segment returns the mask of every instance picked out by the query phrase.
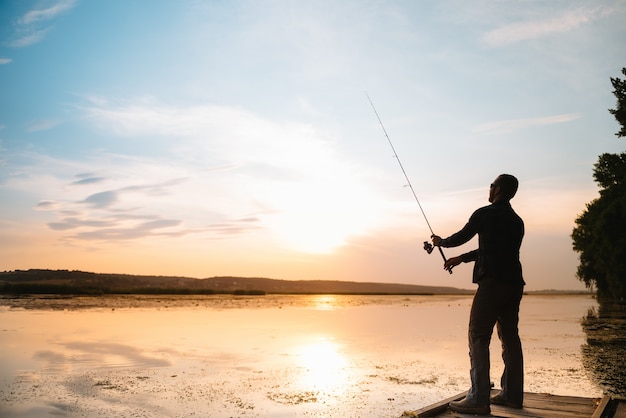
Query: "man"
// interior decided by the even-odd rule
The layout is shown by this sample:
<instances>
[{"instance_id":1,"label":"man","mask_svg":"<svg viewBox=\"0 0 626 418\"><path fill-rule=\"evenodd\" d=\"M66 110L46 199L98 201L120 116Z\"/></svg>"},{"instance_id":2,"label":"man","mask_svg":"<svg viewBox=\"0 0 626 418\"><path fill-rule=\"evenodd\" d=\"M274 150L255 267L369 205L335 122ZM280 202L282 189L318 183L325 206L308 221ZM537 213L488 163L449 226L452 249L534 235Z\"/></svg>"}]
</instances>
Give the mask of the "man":
<instances>
[{"instance_id":1,"label":"man","mask_svg":"<svg viewBox=\"0 0 626 418\"><path fill-rule=\"evenodd\" d=\"M521 343L518 332L519 308L525 283L523 279L519 253L524 231L524 223L511 206L510 201L516 193L519 181L512 175L502 174L490 185L489 196L490 205L478 209L471 216L467 224L458 232L444 239L436 235L431 236L434 246L455 247L464 244L477 234L479 243L478 249L447 260L443 268L450 269L462 262L475 262L473 270L473 282L479 284L471 308L468 337L469 341L471 387L465 399L450 403L450 408L461 413L485 415L490 414L490 404L497 404L522 409L523 397L523 359ZM501 391L491 398L489 345L495 324L502 344L502 355L505 367L501 380Z\"/></svg>"}]
</instances>

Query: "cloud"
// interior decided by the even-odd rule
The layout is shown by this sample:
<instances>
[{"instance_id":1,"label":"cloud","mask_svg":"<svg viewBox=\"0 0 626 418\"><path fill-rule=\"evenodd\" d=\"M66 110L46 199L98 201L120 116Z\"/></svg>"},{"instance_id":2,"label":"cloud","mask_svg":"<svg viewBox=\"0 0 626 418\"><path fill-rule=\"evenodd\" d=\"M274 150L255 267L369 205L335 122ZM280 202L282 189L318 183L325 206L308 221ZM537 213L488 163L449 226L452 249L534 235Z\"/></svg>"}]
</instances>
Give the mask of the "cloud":
<instances>
[{"instance_id":1,"label":"cloud","mask_svg":"<svg viewBox=\"0 0 626 418\"><path fill-rule=\"evenodd\" d=\"M81 108L86 115L98 125L104 129L111 130L118 135L128 137L140 137L145 135L185 137L193 137L222 134L228 131L237 134L254 133L253 129L270 128L267 122L241 108L224 106L206 105L183 107L170 106L162 104L149 96L124 103L112 103L100 98L90 98L90 104Z\"/></svg>"},{"instance_id":2,"label":"cloud","mask_svg":"<svg viewBox=\"0 0 626 418\"><path fill-rule=\"evenodd\" d=\"M8 64L12 62L13 60L9 58L4 58L0 57L0 65Z\"/></svg>"},{"instance_id":3,"label":"cloud","mask_svg":"<svg viewBox=\"0 0 626 418\"><path fill-rule=\"evenodd\" d=\"M261 229L259 217L245 217L233 220L225 218L218 222L193 227L185 226L185 220L168 217L171 209L165 209L167 196L174 196L174 212L179 211L185 201L180 191L172 190L188 181L184 178L175 178L153 183L129 185L111 190L99 191L89 194L86 198L67 201L42 200L35 206L35 210L56 212L59 220L46 223L51 230L61 232L72 230L72 234L64 237L66 241L115 241L134 240L147 237L179 237L191 234L207 234L210 238L221 239L236 236L251 231ZM74 176L82 179L70 183L70 186L80 185L80 188L67 188L68 191L97 188L105 178L87 172Z\"/></svg>"},{"instance_id":4,"label":"cloud","mask_svg":"<svg viewBox=\"0 0 626 418\"><path fill-rule=\"evenodd\" d=\"M25 129L29 132L35 132L47 130L51 129L58 125L60 121L43 119L41 120L36 120L29 123Z\"/></svg>"},{"instance_id":5,"label":"cloud","mask_svg":"<svg viewBox=\"0 0 626 418\"><path fill-rule=\"evenodd\" d=\"M207 105L180 107L164 105L150 98L143 98L129 103L112 104L104 100L93 101L82 109L95 125L118 136L127 137L139 145L146 141L152 153L167 153L169 161L167 165L193 167L204 172L211 171L237 172L253 180L260 180L282 182L309 178L320 170L317 161L325 161L331 165L337 160L332 154L332 142L308 124L290 123L278 123L263 118L240 107Z\"/></svg>"},{"instance_id":6,"label":"cloud","mask_svg":"<svg viewBox=\"0 0 626 418\"><path fill-rule=\"evenodd\" d=\"M209 240L234 239L262 239L275 246L321 251L345 243L348 236L361 234L383 222L379 212L385 204L369 186L371 167L362 167L338 154L333 133L318 130L310 124L264 118L243 108L211 105L175 106L160 103L153 99L140 99L119 104L104 100L93 100L81 109L95 127L103 130L108 137L123 137L139 154L108 154L97 150L76 160L58 160L43 156L41 161L35 160L25 176L12 178L9 186L29 190L43 201L57 202L55 206L43 204L37 209L47 208L58 218L46 221L48 228L61 234L60 239L67 244L85 246L86 242L132 240L144 237L180 237L193 234Z\"/></svg>"},{"instance_id":7,"label":"cloud","mask_svg":"<svg viewBox=\"0 0 626 418\"><path fill-rule=\"evenodd\" d=\"M214 239L228 238L252 231L261 229L258 218L254 220L248 219L232 220L208 225L203 227L192 228L184 227L183 220L174 219L154 218L147 216L138 216L122 214L102 219L85 219L78 217L68 217L56 222L49 222L48 227L56 231L79 230L66 238L77 240L94 241L120 241L135 240L148 237L180 237L191 234L207 234Z\"/></svg>"},{"instance_id":8,"label":"cloud","mask_svg":"<svg viewBox=\"0 0 626 418\"><path fill-rule=\"evenodd\" d=\"M37 203L34 208L36 210L40 210L44 211L51 210L55 210L59 207L59 203L53 201L45 200Z\"/></svg>"},{"instance_id":9,"label":"cloud","mask_svg":"<svg viewBox=\"0 0 626 418\"><path fill-rule=\"evenodd\" d=\"M566 32L575 29L609 13L609 10L593 9L581 9L569 11L559 16L553 18L513 23L493 30L487 33L483 36L483 40L487 45L494 46L500 46L527 40L536 39L550 34Z\"/></svg>"},{"instance_id":10,"label":"cloud","mask_svg":"<svg viewBox=\"0 0 626 418\"><path fill-rule=\"evenodd\" d=\"M100 228L90 231L78 232L74 237L87 240L99 240L116 241L143 238L148 236L165 235L179 235L179 231L173 232L164 232L159 230L178 226L183 221L170 219L160 219L141 223L128 227L106 228Z\"/></svg>"},{"instance_id":11,"label":"cloud","mask_svg":"<svg viewBox=\"0 0 626 418\"><path fill-rule=\"evenodd\" d=\"M76 217L68 217L56 222L51 222L47 224L51 229L60 231L78 228L83 227L93 227L98 228L114 226L115 222L111 220L87 220Z\"/></svg>"},{"instance_id":12,"label":"cloud","mask_svg":"<svg viewBox=\"0 0 626 418\"><path fill-rule=\"evenodd\" d=\"M37 43L43 40L48 32L49 32L50 28L43 29L35 30L27 34L23 34L18 38L12 41L8 42L8 46L15 48L21 48L29 46Z\"/></svg>"},{"instance_id":13,"label":"cloud","mask_svg":"<svg viewBox=\"0 0 626 418\"><path fill-rule=\"evenodd\" d=\"M68 11L73 8L76 3L76 0L60 0L45 8L30 10L15 22L15 33L12 40L6 43L11 47L18 48L26 47L42 41L52 28L55 20L63 13Z\"/></svg>"},{"instance_id":14,"label":"cloud","mask_svg":"<svg viewBox=\"0 0 626 418\"><path fill-rule=\"evenodd\" d=\"M89 196L81 202L87 204L93 208L104 208L109 207L118 200L118 196L117 192L113 191L106 191L93 194Z\"/></svg>"},{"instance_id":15,"label":"cloud","mask_svg":"<svg viewBox=\"0 0 626 418\"><path fill-rule=\"evenodd\" d=\"M45 9L38 9L32 10L26 13L23 17L18 20L18 23L22 25L31 25L39 22L43 22L51 20L55 18L60 14L66 11L71 9L75 4L75 0L62 0Z\"/></svg>"},{"instance_id":16,"label":"cloud","mask_svg":"<svg viewBox=\"0 0 626 418\"><path fill-rule=\"evenodd\" d=\"M257 230L263 228L259 225L260 219L256 218L247 218L221 223L212 224L206 227L206 230L220 237L225 237L234 236L254 230Z\"/></svg>"},{"instance_id":17,"label":"cloud","mask_svg":"<svg viewBox=\"0 0 626 418\"><path fill-rule=\"evenodd\" d=\"M134 185L128 186L115 190L110 190L94 193L77 203L85 204L93 208L101 209L111 207L120 200L120 195L124 193L135 192L150 196L162 196L170 193L168 188L182 183L184 179L177 178L158 183L142 185ZM104 179L100 177L88 177L71 183L71 185L77 185L96 184L101 182Z\"/></svg>"},{"instance_id":18,"label":"cloud","mask_svg":"<svg viewBox=\"0 0 626 418\"><path fill-rule=\"evenodd\" d=\"M169 194L168 188L182 183L186 180L183 178L175 178L158 183L145 185L134 185L125 187L119 191L124 191L128 192L132 191L137 192L143 192L149 195L156 196L164 195Z\"/></svg>"},{"instance_id":19,"label":"cloud","mask_svg":"<svg viewBox=\"0 0 626 418\"><path fill-rule=\"evenodd\" d=\"M508 134L513 132L519 130L535 126L549 125L559 123L569 122L580 118L580 114L562 114L564 115L559 115L537 118L527 118L506 120L490 122L478 125L472 129L472 132L483 135L493 135Z\"/></svg>"},{"instance_id":20,"label":"cloud","mask_svg":"<svg viewBox=\"0 0 626 418\"><path fill-rule=\"evenodd\" d=\"M83 185L99 183L103 182L105 179L102 177L87 177L79 180L77 180L71 183L71 185Z\"/></svg>"},{"instance_id":21,"label":"cloud","mask_svg":"<svg viewBox=\"0 0 626 418\"><path fill-rule=\"evenodd\" d=\"M313 171L319 171L318 161L336 162L332 147L332 137L308 124L288 122L276 122L261 117L243 108L231 106L202 105L179 107L162 104L151 98L142 98L130 102L118 104L101 99L91 100L89 104L81 109L95 125L116 135L130 138L138 143L147 139L152 152L156 152L158 147L162 147L161 152L167 152L175 165L178 158L184 158L186 164L195 163L223 170L241 169L250 170L251 176L263 175L286 178L300 178L303 174L306 178Z\"/></svg>"}]
</instances>

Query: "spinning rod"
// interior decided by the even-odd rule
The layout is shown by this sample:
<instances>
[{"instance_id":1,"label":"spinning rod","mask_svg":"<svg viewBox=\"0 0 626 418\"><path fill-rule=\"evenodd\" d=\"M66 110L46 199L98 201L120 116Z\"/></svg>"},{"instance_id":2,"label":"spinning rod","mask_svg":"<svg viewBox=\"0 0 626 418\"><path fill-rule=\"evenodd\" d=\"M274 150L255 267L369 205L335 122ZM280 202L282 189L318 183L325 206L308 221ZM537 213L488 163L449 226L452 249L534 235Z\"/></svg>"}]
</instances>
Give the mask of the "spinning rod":
<instances>
[{"instance_id":1,"label":"spinning rod","mask_svg":"<svg viewBox=\"0 0 626 418\"><path fill-rule=\"evenodd\" d=\"M407 184L413 195L432 235L435 235L431 226L408 176L391 140L377 111L367 91L364 92L377 118L387 140L390 146L406 180ZM424 241L424 248L429 255L434 250L433 245L427 241ZM438 249L445 263L447 259L443 252L442 248L438 245ZM452 275L452 267L445 269Z\"/></svg>"}]
</instances>

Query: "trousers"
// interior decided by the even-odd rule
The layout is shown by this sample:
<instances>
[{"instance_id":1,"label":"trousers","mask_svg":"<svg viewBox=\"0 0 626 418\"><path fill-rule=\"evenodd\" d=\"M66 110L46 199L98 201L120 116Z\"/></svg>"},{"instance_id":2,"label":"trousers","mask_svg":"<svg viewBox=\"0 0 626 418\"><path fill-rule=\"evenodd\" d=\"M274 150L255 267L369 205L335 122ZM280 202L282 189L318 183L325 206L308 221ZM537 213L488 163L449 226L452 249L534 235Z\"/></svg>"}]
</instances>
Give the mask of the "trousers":
<instances>
[{"instance_id":1,"label":"trousers","mask_svg":"<svg viewBox=\"0 0 626 418\"><path fill-rule=\"evenodd\" d=\"M518 331L519 317L519 308L523 293L524 285L503 283L488 279L483 279L478 284L478 288L474 296L470 314L468 337L469 346L471 387L466 398L472 403L483 406L490 404L491 381L490 376L490 353L489 348L494 326L497 326L497 333L501 342L504 370L501 379L501 392L504 399L511 402L522 404L524 391L523 360L522 346Z\"/></svg>"}]
</instances>

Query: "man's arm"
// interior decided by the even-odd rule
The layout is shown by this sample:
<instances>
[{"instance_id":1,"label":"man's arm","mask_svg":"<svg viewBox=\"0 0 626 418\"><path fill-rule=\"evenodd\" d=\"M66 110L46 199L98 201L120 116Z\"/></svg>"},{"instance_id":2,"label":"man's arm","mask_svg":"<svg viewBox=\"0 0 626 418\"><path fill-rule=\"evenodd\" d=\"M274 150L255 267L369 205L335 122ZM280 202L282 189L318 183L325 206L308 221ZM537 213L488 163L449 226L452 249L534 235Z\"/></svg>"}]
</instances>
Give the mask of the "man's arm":
<instances>
[{"instance_id":1,"label":"man's arm","mask_svg":"<svg viewBox=\"0 0 626 418\"><path fill-rule=\"evenodd\" d=\"M462 262L468 262L477 261L478 257L478 249L476 249L461 255L460 257Z\"/></svg>"},{"instance_id":2,"label":"man's arm","mask_svg":"<svg viewBox=\"0 0 626 418\"><path fill-rule=\"evenodd\" d=\"M476 233L470 226L469 222L462 230L456 233L445 239L435 234L431 235L432 242L434 246L447 247L454 247L459 246L469 241Z\"/></svg>"},{"instance_id":3,"label":"man's arm","mask_svg":"<svg viewBox=\"0 0 626 418\"><path fill-rule=\"evenodd\" d=\"M451 247L456 247L465 244L477 234L480 228L482 209L477 209L472 215L464 227L459 231L445 239L433 234L431 237L432 239L433 245L446 248Z\"/></svg>"},{"instance_id":4,"label":"man's arm","mask_svg":"<svg viewBox=\"0 0 626 418\"><path fill-rule=\"evenodd\" d=\"M474 223L470 221L461 230L447 238L439 240L439 246L446 248L447 247L456 247L462 245L466 243L476 235L477 231Z\"/></svg>"},{"instance_id":5,"label":"man's arm","mask_svg":"<svg viewBox=\"0 0 626 418\"><path fill-rule=\"evenodd\" d=\"M463 262L467 262L476 261L478 253L478 250L474 250L467 253L463 254L459 256L448 258L444 265L444 270L449 270Z\"/></svg>"}]
</instances>

